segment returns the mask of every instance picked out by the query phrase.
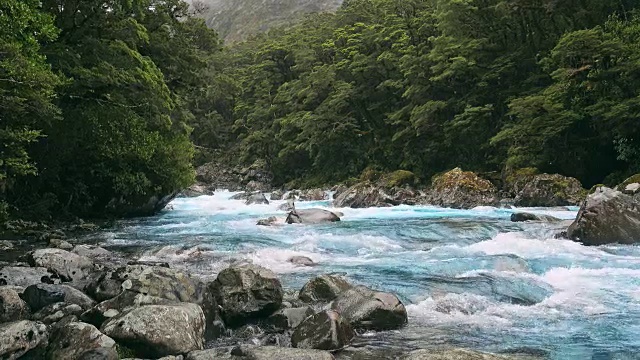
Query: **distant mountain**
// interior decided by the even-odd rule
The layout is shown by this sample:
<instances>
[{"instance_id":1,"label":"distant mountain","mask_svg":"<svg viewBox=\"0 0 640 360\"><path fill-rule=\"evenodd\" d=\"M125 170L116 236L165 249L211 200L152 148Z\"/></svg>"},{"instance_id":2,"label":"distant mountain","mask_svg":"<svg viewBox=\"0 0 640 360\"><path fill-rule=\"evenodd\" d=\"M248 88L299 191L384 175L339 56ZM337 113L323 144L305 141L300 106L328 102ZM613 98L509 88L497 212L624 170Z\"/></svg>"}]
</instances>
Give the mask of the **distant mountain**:
<instances>
[{"instance_id":1,"label":"distant mountain","mask_svg":"<svg viewBox=\"0 0 640 360\"><path fill-rule=\"evenodd\" d=\"M192 0L192 5L199 10L199 16L204 17L208 26L216 30L225 41L230 42L242 40L253 34L267 31L270 27L286 25L293 23L301 18L306 14L321 12L333 12L342 4L343 0Z\"/></svg>"}]
</instances>

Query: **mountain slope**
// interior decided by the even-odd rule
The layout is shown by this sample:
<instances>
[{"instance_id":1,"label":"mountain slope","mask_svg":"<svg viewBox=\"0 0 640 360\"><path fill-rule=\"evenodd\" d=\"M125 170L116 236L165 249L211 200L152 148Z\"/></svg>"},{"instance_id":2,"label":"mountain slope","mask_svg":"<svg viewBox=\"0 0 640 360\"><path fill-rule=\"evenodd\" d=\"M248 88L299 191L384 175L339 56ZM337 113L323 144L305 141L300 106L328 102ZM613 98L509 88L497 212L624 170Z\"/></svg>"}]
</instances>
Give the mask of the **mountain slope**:
<instances>
[{"instance_id":1,"label":"mountain slope","mask_svg":"<svg viewBox=\"0 0 640 360\"><path fill-rule=\"evenodd\" d=\"M201 10L201 14L205 19L208 26L216 30L223 39L228 42L240 41L253 34L266 31L272 27L286 25L294 22L306 14L320 12L333 12L342 4L343 0L193 0L193 4Z\"/></svg>"}]
</instances>

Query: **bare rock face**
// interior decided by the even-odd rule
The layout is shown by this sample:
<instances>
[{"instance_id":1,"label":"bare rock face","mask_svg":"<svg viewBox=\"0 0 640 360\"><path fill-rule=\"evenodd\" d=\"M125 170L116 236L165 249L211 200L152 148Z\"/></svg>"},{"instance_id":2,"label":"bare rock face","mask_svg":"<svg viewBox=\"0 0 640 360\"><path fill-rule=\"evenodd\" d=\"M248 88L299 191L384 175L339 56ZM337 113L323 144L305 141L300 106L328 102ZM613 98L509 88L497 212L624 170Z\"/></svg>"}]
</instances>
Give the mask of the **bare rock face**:
<instances>
[{"instance_id":1,"label":"bare rock face","mask_svg":"<svg viewBox=\"0 0 640 360\"><path fill-rule=\"evenodd\" d=\"M580 210L575 221L568 227L567 236L586 245L600 245L612 243L631 244L640 242L640 195L628 195L612 189L602 187L589 195Z\"/></svg>"},{"instance_id":2,"label":"bare rock face","mask_svg":"<svg viewBox=\"0 0 640 360\"><path fill-rule=\"evenodd\" d=\"M463 171L459 168L457 168L434 177L432 181L432 186L426 196L425 200L428 204L450 208L464 209L468 209L480 206L497 206L499 203L498 192L495 186L487 180L480 178L477 174L467 171Z\"/></svg>"},{"instance_id":3,"label":"bare rock face","mask_svg":"<svg viewBox=\"0 0 640 360\"><path fill-rule=\"evenodd\" d=\"M95 354L100 354L100 359L107 360L118 360L115 341L102 333L92 325L80 322L72 322L62 326L52 335L47 353L46 358L52 360L60 359L79 360L84 359Z\"/></svg>"},{"instance_id":4,"label":"bare rock face","mask_svg":"<svg viewBox=\"0 0 640 360\"><path fill-rule=\"evenodd\" d=\"M404 326L407 322L407 312L404 305L394 294L375 291L363 286L356 286L340 294L339 297L332 302L331 308L341 314L355 329L376 330L383 330L396 329Z\"/></svg>"},{"instance_id":5,"label":"bare rock face","mask_svg":"<svg viewBox=\"0 0 640 360\"><path fill-rule=\"evenodd\" d=\"M351 288L353 286L339 276L329 275L321 275L308 281L299 292L299 299L307 303L329 302L335 299L343 292Z\"/></svg>"},{"instance_id":6,"label":"bare rock face","mask_svg":"<svg viewBox=\"0 0 640 360\"><path fill-rule=\"evenodd\" d=\"M178 305L151 305L135 308L111 319L102 326L102 332L118 342L134 350L138 356L150 358L157 358L165 356L185 354L195 350L202 350L204 346L205 316L199 305L188 303L183 303Z\"/></svg>"},{"instance_id":7,"label":"bare rock face","mask_svg":"<svg viewBox=\"0 0 640 360\"><path fill-rule=\"evenodd\" d=\"M295 330L291 339L293 347L300 348L328 350L335 350L342 349L350 343L355 334L349 323L338 313L331 310L327 310L309 317L300 324Z\"/></svg>"},{"instance_id":8,"label":"bare rock face","mask_svg":"<svg viewBox=\"0 0 640 360\"><path fill-rule=\"evenodd\" d=\"M2 324L0 326L0 359L17 359L27 354L32 356L32 358L38 358L38 355L43 353L48 344L49 333L46 326L42 323L25 320Z\"/></svg>"},{"instance_id":9,"label":"bare rock face","mask_svg":"<svg viewBox=\"0 0 640 360\"><path fill-rule=\"evenodd\" d=\"M238 327L253 319L268 316L280 308L283 300L283 291L280 281L272 271L256 265L241 265L227 268L221 271L215 281L209 284L209 289L220 309L222 317L227 325L231 327Z\"/></svg>"}]
</instances>

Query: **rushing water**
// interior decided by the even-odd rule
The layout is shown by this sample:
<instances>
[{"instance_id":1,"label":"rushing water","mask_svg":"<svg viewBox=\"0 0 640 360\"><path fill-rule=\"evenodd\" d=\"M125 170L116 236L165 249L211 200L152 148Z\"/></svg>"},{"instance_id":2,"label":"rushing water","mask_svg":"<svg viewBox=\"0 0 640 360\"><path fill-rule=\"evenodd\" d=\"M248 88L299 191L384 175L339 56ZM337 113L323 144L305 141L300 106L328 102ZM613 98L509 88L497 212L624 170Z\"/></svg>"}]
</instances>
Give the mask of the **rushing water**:
<instances>
[{"instance_id":1,"label":"rushing water","mask_svg":"<svg viewBox=\"0 0 640 360\"><path fill-rule=\"evenodd\" d=\"M232 193L222 192L212 196L175 200L168 209L156 217L122 223L115 231L105 234L105 245L139 252L143 259L166 261L206 277L213 277L221 269L237 261L251 261L279 273L285 288L299 288L314 274L331 272L344 273L353 282L396 293L407 305L410 324L402 330L376 334L362 334L358 343L394 348L421 348L443 343L492 352L533 352L555 360L580 359L607 360L640 358L640 303L640 246L618 246L586 247L572 241L553 239L555 234L566 227L568 223L511 223L508 218L514 210L490 208L455 210L423 206L401 206L389 208L336 209L344 213L341 222L323 225L288 225L261 227L255 225L258 219L274 215L284 217L277 209L282 200L266 205L245 205L240 201L228 200ZM577 209L526 209L568 220L575 218ZM319 264L315 267L296 267L287 260L294 255L307 256ZM297 208L330 207L330 202L297 202Z\"/></svg>"}]
</instances>

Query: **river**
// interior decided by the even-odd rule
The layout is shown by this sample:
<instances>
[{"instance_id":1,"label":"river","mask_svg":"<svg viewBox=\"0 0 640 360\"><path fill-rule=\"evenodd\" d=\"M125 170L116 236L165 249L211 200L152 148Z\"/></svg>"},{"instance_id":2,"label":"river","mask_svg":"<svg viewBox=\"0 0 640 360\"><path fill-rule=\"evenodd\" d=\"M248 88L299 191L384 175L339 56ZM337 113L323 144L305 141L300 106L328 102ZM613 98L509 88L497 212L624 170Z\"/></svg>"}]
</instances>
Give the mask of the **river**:
<instances>
[{"instance_id":1,"label":"river","mask_svg":"<svg viewBox=\"0 0 640 360\"><path fill-rule=\"evenodd\" d=\"M144 260L165 261L207 278L213 278L220 269L239 261L249 261L268 268L279 274L285 288L298 289L312 276L322 273L343 273L353 282L397 294L408 307L409 325L398 331L361 334L355 343L359 346L411 349L443 344L501 353L520 352L535 353L552 360L585 359L601 360L639 359L640 345L640 246L618 246L586 247L572 241L554 239L555 234L567 227L567 221L556 223L510 223L511 209L483 208L456 210L424 206L401 206L388 208L334 209L344 214L341 222L324 225L286 225L259 228L255 221L272 215L285 216L276 209L284 201L275 201L268 205L244 205L243 201L228 200L234 193L220 192L213 196L175 199L159 216L122 222L111 231L103 233L100 241L106 247L135 253ZM568 220L574 219L578 208L526 209ZM313 267L298 267L287 261L294 255L307 256L319 265ZM297 208L321 207L330 209L330 201L296 203Z\"/></svg>"}]
</instances>

